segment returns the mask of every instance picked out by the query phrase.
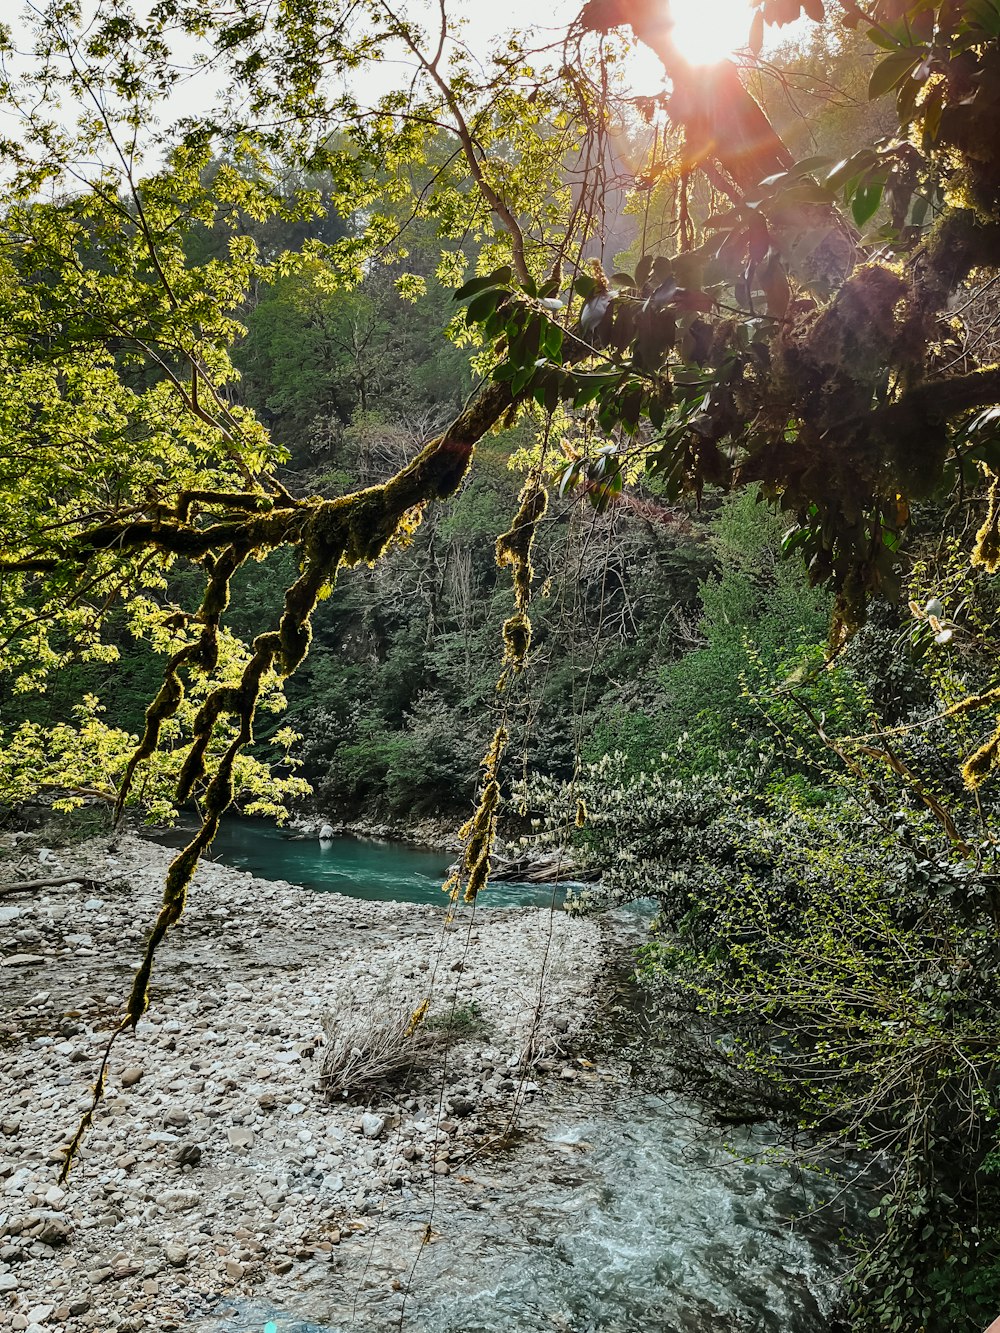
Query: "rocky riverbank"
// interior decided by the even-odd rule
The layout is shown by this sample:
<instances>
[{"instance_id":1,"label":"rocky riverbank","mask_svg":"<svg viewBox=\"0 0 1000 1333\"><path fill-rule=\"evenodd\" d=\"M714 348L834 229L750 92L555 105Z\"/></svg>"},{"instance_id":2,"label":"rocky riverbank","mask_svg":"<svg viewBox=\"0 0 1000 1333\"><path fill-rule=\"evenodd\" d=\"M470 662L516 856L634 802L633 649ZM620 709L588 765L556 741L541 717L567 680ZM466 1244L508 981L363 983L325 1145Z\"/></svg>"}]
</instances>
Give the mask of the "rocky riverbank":
<instances>
[{"instance_id":1,"label":"rocky riverbank","mask_svg":"<svg viewBox=\"0 0 1000 1333\"><path fill-rule=\"evenodd\" d=\"M431 816L411 821L388 820L362 815L348 819L309 815L293 815L288 826L292 837L318 838L322 830L329 830L327 837L349 836L399 842L418 847L439 849L453 852L459 850L461 843L457 833L463 819Z\"/></svg>"},{"instance_id":2,"label":"rocky riverbank","mask_svg":"<svg viewBox=\"0 0 1000 1333\"><path fill-rule=\"evenodd\" d=\"M585 1086L599 1077L573 1051L590 1018L603 947L597 924L534 909L464 911L450 924L442 908L360 901L260 879L210 863L200 867L186 916L162 946L148 1016L112 1051L107 1092L66 1189L56 1183L61 1147L77 1124L159 898L170 851L124 837L110 851L106 838L44 860L33 873L97 881L99 888L59 887L0 899L0 1326L32 1333L187 1329L222 1297L278 1303L336 1269L360 1284L368 1229L396 1227L412 1249L414 1221L436 1189L480 1191L495 1147L513 1121L543 1119L548 1087ZM366 1099L328 1104L318 1088L330 1016L375 1012L394 994L402 1005L430 998L429 1018L448 1034L428 1068L403 1088L384 1087Z\"/></svg>"}]
</instances>

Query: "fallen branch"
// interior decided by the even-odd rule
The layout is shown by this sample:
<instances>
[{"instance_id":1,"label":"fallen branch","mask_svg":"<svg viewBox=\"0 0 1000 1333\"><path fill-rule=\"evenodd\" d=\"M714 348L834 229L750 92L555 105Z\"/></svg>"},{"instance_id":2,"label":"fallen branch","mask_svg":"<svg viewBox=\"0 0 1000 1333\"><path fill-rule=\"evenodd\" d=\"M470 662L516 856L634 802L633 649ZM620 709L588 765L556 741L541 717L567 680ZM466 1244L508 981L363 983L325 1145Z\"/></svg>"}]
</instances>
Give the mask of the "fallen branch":
<instances>
[{"instance_id":1,"label":"fallen branch","mask_svg":"<svg viewBox=\"0 0 1000 1333\"><path fill-rule=\"evenodd\" d=\"M0 897L33 890L62 886L74 883L88 889L95 889L103 887L102 882L82 875L66 875L53 878L16 881L8 884L0 884Z\"/></svg>"}]
</instances>

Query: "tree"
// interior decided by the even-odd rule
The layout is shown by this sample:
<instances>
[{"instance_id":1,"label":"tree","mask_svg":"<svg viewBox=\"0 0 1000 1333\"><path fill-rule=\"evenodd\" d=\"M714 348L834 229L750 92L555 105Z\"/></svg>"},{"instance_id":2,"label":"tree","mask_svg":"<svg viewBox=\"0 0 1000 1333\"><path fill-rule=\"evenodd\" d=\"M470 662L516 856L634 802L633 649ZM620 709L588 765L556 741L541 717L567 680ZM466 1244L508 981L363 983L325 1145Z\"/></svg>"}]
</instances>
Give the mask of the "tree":
<instances>
[{"instance_id":1,"label":"tree","mask_svg":"<svg viewBox=\"0 0 1000 1333\"><path fill-rule=\"evenodd\" d=\"M126 738L103 730L94 701L79 728L19 729L8 791L16 798L48 745L45 770L58 783L89 754L88 789L113 795L117 817L129 799L162 800L169 779L178 803L200 795L205 815L199 832L173 863L121 1028L143 1014L156 947L181 914L194 866L245 779L258 709L307 655L313 614L343 567L373 562L415 528L427 503L453 494L466 474L475 444L514 404L508 387L490 386L389 480L332 500L293 496L273 473L282 456L253 414L234 400L231 350L249 291L301 273L322 250L330 286L355 287L380 257L402 257L393 210L376 211L381 197L433 219L452 243L472 227L490 263L509 255L526 278L567 195L557 175L572 123L551 92L508 86L502 74L483 87L462 48L454 47L449 82L410 24L375 6L371 31L342 28L334 8L254 7L238 20L167 0L143 23L123 6L104 6L88 24L59 4L36 16L36 69L3 91L22 116L21 137L4 144L14 184L2 227L0 285L7 336L0 365L5 433L13 442L0 482L3 497L6 687L10 694L44 688L49 672L114 652L105 635L110 613L127 600L131 629L166 655L163 682L147 711L143 735L123 765ZM168 35L179 30L208 40L230 65L236 89L253 88L248 116L263 129L202 118L165 143L153 135L156 99L165 97L176 77ZM433 97L413 102L394 92L369 116L346 94L336 106L348 142L335 144L319 86L319 58L345 72L400 40L419 58ZM322 202L308 187L289 200L286 178L272 166L279 145L304 159L304 182L324 170L332 182L328 206L339 218L360 218L350 235L296 255L265 255L237 219L309 218ZM225 628L231 583L241 566L286 548L298 566L277 622L244 647ZM505 627L510 673L518 673L528 646L529 547L545 496L534 482L497 553L515 575L516 609ZM424 165L428 134L442 118L458 144L463 171L447 160L429 187L405 185L408 168ZM468 892L485 880L498 788L490 779L470 839ZM165 577L178 560L201 567L201 606L171 604ZM274 119L294 120L296 130L323 115L322 141L291 144ZM75 132L44 117L64 99L81 109ZM224 253L187 244L190 235L233 231ZM529 243L506 198L527 200L537 231ZM442 254L438 271L461 275L463 252L454 244ZM499 729L489 749L488 774L495 771L505 742ZM513 46L503 72L523 69L523 55ZM155 167L143 169L144 152L159 157Z\"/></svg>"}]
</instances>

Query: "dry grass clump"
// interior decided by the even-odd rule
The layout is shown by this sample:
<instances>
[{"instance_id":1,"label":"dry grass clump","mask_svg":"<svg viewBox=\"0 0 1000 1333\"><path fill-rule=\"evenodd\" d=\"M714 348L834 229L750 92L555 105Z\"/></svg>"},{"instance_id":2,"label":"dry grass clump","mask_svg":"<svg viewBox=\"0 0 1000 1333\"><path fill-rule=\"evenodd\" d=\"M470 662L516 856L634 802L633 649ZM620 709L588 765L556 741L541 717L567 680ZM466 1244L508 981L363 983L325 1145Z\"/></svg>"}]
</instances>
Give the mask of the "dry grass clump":
<instances>
[{"instance_id":1,"label":"dry grass clump","mask_svg":"<svg viewBox=\"0 0 1000 1333\"><path fill-rule=\"evenodd\" d=\"M323 1016L325 1047L319 1082L320 1088L329 1100L340 1100L365 1094L376 1084L402 1079L414 1070L425 1067L449 1040L449 1033L438 1025L416 1018L422 1002L392 977L387 977L367 996L360 997L346 992L337 998L332 1009Z\"/></svg>"}]
</instances>

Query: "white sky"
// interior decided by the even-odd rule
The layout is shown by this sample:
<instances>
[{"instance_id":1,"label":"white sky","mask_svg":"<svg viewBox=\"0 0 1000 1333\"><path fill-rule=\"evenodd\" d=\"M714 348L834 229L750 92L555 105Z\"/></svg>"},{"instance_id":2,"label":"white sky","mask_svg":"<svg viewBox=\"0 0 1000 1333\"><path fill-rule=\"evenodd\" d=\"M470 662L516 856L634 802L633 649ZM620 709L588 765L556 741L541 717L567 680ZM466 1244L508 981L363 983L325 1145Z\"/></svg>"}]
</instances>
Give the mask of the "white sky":
<instances>
[{"instance_id":1,"label":"white sky","mask_svg":"<svg viewBox=\"0 0 1000 1333\"><path fill-rule=\"evenodd\" d=\"M583 0L550 0L540 23L540 0L446 0L451 20L460 19L460 38L474 54L484 56L496 41L512 31L526 34L530 47L559 43L582 6ZM748 0L672 0L678 36L683 33L696 44L714 41L721 53L720 39L738 43L747 33L752 12ZM158 108L162 127L181 117L209 111L218 98L218 87L213 73L193 70L191 75L178 81L174 95ZM365 103L409 82L413 70L401 49L400 60L363 67L351 90ZM25 0L0 0L0 19L13 30L16 45L23 54L14 61L14 72L30 70L30 25L26 16L32 6ZM662 69L656 57L642 46L632 56L625 72L633 93L647 96L662 89ZM439 0L399 0L399 7L434 34L438 28ZM19 135L19 121L15 112L0 105L0 131L13 137ZM780 30L768 29L768 47L791 37L802 22ZM192 41L177 49L178 64L194 63L196 47ZM83 13L95 13L101 0L83 0ZM61 115L67 123L75 119L76 110L68 104ZM134 0L135 9L148 12L152 0ZM47 0L35 0L40 10ZM222 0L205 0L208 5Z\"/></svg>"}]
</instances>

